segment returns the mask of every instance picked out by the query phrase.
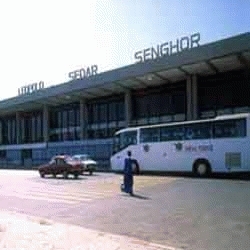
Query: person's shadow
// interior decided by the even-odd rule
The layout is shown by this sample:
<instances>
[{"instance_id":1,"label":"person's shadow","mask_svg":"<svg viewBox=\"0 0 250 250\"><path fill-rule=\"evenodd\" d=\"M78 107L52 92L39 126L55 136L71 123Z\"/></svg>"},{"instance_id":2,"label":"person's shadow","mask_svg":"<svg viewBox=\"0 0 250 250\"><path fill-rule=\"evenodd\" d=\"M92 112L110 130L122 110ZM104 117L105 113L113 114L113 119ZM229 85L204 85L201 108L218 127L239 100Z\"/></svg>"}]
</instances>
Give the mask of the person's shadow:
<instances>
[{"instance_id":1,"label":"person's shadow","mask_svg":"<svg viewBox=\"0 0 250 250\"><path fill-rule=\"evenodd\" d=\"M130 194L123 193L122 196L124 196L134 198L145 200L151 200L151 198L149 197L137 194L130 195Z\"/></svg>"},{"instance_id":2,"label":"person's shadow","mask_svg":"<svg viewBox=\"0 0 250 250\"><path fill-rule=\"evenodd\" d=\"M149 200L152 198L148 197L142 195L136 194L131 195L130 197L144 200Z\"/></svg>"},{"instance_id":3,"label":"person's shadow","mask_svg":"<svg viewBox=\"0 0 250 250\"><path fill-rule=\"evenodd\" d=\"M146 200L150 200L150 198L145 196L133 193L134 194L128 194L128 193L124 195L128 196L127 195L130 197L133 197L139 199ZM124 184L121 184L121 191L123 194L127 192L124 191Z\"/></svg>"}]
</instances>

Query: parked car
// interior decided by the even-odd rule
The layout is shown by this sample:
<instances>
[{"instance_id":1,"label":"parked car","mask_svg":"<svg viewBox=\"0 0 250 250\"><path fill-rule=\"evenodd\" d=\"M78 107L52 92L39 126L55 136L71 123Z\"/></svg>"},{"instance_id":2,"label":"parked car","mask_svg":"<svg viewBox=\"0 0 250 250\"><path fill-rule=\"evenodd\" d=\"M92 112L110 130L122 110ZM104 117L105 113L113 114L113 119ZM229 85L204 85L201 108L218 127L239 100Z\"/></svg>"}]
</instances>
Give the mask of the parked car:
<instances>
[{"instance_id":1,"label":"parked car","mask_svg":"<svg viewBox=\"0 0 250 250\"><path fill-rule=\"evenodd\" d=\"M52 175L55 177L58 175L63 175L64 178L67 179L69 175L73 175L76 179L82 172L82 167L81 162L76 160L77 159L72 159L72 157L65 155L60 155L52 158L50 162L48 163L38 167L39 175L43 178L47 175Z\"/></svg>"},{"instance_id":2,"label":"parked car","mask_svg":"<svg viewBox=\"0 0 250 250\"><path fill-rule=\"evenodd\" d=\"M79 160L81 162L83 170L83 174L85 170L86 171L89 172L90 175L94 174L93 173L93 171L95 171L97 166L97 162L91 158L88 154L81 154L77 155L74 155L72 158L75 160Z\"/></svg>"}]
</instances>

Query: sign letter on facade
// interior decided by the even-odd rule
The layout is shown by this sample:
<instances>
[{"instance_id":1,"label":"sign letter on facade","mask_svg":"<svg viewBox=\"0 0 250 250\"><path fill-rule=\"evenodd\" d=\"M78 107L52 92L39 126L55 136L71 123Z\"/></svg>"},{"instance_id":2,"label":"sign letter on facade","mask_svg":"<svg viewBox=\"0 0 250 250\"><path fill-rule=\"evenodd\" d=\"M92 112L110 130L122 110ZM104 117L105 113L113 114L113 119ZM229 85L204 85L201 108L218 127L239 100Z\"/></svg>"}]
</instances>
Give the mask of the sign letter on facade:
<instances>
[{"instance_id":1,"label":"sign letter on facade","mask_svg":"<svg viewBox=\"0 0 250 250\"><path fill-rule=\"evenodd\" d=\"M98 67L97 65L93 65L91 66L90 66L86 68L82 68L78 70L71 72L68 74L69 78L74 79L72 80L81 79L88 78L92 76L97 74L98 72Z\"/></svg>"},{"instance_id":2,"label":"sign letter on facade","mask_svg":"<svg viewBox=\"0 0 250 250\"><path fill-rule=\"evenodd\" d=\"M135 61L138 63L144 62L148 60L152 60L160 57L167 56L181 52L187 50L200 46L199 41L200 43L200 33L196 33L189 36L182 37L173 41L166 42L157 46L156 48L154 47L143 49L145 50L137 51L134 55Z\"/></svg>"}]
</instances>

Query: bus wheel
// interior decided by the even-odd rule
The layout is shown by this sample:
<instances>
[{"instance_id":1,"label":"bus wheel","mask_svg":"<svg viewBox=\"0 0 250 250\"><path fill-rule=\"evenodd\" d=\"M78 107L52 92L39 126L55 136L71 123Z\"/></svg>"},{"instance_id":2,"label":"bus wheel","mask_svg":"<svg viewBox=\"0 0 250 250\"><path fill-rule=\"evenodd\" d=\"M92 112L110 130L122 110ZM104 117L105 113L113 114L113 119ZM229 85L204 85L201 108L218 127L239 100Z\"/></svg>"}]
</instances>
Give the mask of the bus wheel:
<instances>
[{"instance_id":1,"label":"bus wheel","mask_svg":"<svg viewBox=\"0 0 250 250\"><path fill-rule=\"evenodd\" d=\"M201 159L197 160L194 164L193 169L194 174L199 177L205 177L210 175L211 173L211 167L209 162L205 159Z\"/></svg>"}]
</instances>

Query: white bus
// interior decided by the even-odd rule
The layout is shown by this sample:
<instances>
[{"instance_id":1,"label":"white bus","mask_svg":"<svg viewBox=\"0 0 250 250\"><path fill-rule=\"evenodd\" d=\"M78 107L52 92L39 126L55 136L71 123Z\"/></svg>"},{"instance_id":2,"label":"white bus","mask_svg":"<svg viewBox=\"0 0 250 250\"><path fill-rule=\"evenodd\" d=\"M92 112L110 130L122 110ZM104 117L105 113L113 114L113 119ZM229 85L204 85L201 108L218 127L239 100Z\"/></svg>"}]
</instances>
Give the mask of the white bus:
<instances>
[{"instance_id":1,"label":"white bus","mask_svg":"<svg viewBox=\"0 0 250 250\"><path fill-rule=\"evenodd\" d=\"M199 176L205 176L215 172L222 173L250 172L250 114L233 114L231 115L223 115L210 119L181 122L126 128L116 132L114 138L113 153L110 160L112 171L118 172L123 170L124 160L128 150L132 152L132 156L138 163L140 172L152 171L169 172L192 172Z\"/></svg>"}]
</instances>

